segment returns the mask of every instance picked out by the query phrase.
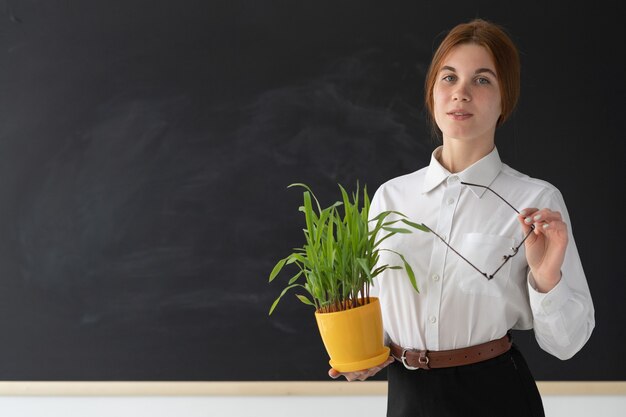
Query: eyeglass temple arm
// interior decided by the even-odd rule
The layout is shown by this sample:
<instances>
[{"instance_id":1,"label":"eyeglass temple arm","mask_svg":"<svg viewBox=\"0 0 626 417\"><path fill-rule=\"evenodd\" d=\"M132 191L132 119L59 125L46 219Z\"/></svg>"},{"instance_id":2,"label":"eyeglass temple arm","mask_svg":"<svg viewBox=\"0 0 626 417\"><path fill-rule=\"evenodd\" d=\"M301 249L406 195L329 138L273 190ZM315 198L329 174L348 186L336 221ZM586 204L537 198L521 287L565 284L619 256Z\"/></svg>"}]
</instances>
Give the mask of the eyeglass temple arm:
<instances>
[{"instance_id":1,"label":"eyeglass temple arm","mask_svg":"<svg viewBox=\"0 0 626 417\"><path fill-rule=\"evenodd\" d=\"M517 213L519 214L520 212L500 195L489 187L477 184L469 183L461 181L461 184L472 186L475 186L487 189L493 193ZM514 247L514 252L517 253L517 251L525 241L530 235L531 232L535 229L535 225L531 223L530 227L531 229L530 231L524 238L520 244L515 248Z\"/></svg>"},{"instance_id":2,"label":"eyeglass temple arm","mask_svg":"<svg viewBox=\"0 0 626 417\"><path fill-rule=\"evenodd\" d=\"M496 192L489 187L487 186L477 184L469 183L461 181L461 184L472 186L474 186L486 189L492 192L493 193L517 213L519 214L520 212L506 200Z\"/></svg>"},{"instance_id":3,"label":"eyeglass temple arm","mask_svg":"<svg viewBox=\"0 0 626 417\"><path fill-rule=\"evenodd\" d=\"M422 222L422 226L423 226L436 236L450 249L454 252L461 258L464 260L471 266L480 274L484 276L489 280L494 277L493 276L493 275L490 276L483 272L474 265L466 258L457 251L451 246L439 235L433 230L429 227L423 223Z\"/></svg>"}]
</instances>

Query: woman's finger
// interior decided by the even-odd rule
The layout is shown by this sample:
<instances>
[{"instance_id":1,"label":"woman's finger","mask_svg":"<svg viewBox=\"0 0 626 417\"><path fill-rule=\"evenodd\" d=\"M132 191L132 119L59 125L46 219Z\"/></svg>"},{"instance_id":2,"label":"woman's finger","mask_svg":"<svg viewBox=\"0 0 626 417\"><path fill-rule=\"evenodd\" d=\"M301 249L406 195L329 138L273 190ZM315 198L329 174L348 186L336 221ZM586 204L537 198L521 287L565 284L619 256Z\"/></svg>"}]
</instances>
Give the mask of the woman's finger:
<instances>
[{"instance_id":1,"label":"woman's finger","mask_svg":"<svg viewBox=\"0 0 626 417\"><path fill-rule=\"evenodd\" d=\"M540 233L544 234L548 238L555 237L562 240L567 241L568 234L567 225L566 223L560 220L553 220L555 221L546 222L539 225L536 229L538 229Z\"/></svg>"},{"instance_id":2,"label":"woman's finger","mask_svg":"<svg viewBox=\"0 0 626 417\"><path fill-rule=\"evenodd\" d=\"M528 233L533 224L535 228L533 232L537 235L548 229L562 229L562 225L558 223L562 223L562 216L560 212L551 210L546 208L541 209L531 208L526 208L519 213L518 219L522 225L524 233Z\"/></svg>"},{"instance_id":3,"label":"woman's finger","mask_svg":"<svg viewBox=\"0 0 626 417\"><path fill-rule=\"evenodd\" d=\"M524 208L518 215L518 220L522 226L524 235L530 232L531 226L533 223L532 219L536 214L539 210L536 208Z\"/></svg>"},{"instance_id":4,"label":"woman's finger","mask_svg":"<svg viewBox=\"0 0 626 417\"><path fill-rule=\"evenodd\" d=\"M394 359L391 355L383 364L367 369L359 371L349 372L340 372L332 368L329 370L328 374L331 378L335 379L340 376L344 376L347 381L353 381L358 380L363 381L370 377L376 375L379 371L383 369L394 361Z\"/></svg>"},{"instance_id":5,"label":"woman's finger","mask_svg":"<svg viewBox=\"0 0 626 417\"><path fill-rule=\"evenodd\" d=\"M342 375L341 373L333 368L332 368L328 371L328 374L331 378L335 379Z\"/></svg>"},{"instance_id":6,"label":"woman's finger","mask_svg":"<svg viewBox=\"0 0 626 417\"><path fill-rule=\"evenodd\" d=\"M562 219L561 213L557 211L553 211L549 209L545 208L532 213L525 218L530 218L533 223L549 222L554 221L561 221Z\"/></svg>"}]
</instances>

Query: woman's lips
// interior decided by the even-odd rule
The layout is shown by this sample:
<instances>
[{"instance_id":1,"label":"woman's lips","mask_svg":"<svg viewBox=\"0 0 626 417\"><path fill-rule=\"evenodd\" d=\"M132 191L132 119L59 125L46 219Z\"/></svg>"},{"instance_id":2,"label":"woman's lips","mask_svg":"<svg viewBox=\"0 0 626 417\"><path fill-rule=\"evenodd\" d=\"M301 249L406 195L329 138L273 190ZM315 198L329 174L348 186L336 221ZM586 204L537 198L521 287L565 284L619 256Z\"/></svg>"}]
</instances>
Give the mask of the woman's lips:
<instances>
[{"instance_id":1,"label":"woman's lips","mask_svg":"<svg viewBox=\"0 0 626 417\"><path fill-rule=\"evenodd\" d=\"M454 111L452 112L448 112L447 115L449 116L454 120L460 121L468 119L474 116L470 113L462 111Z\"/></svg>"}]
</instances>

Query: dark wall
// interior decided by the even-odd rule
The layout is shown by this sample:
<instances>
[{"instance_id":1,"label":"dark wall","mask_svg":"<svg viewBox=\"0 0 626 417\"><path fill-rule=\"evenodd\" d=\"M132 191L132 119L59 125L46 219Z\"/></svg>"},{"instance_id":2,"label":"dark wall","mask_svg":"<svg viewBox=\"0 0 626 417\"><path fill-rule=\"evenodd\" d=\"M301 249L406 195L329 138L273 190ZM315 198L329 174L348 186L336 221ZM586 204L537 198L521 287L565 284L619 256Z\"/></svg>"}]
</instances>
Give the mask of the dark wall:
<instances>
[{"instance_id":1,"label":"dark wall","mask_svg":"<svg viewBox=\"0 0 626 417\"><path fill-rule=\"evenodd\" d=\"M306 182L326 205L338 198L337 182L351 188L358 180L373 192L386 179L424 167L434 147L421 105L423 78L433 49L446 29L476 16L493 20L507 27L522 52L523 94L514 118L496 134L502 160L521 171L549 181L561 189L571 214L573 229L595 303L597 326L586 347L565 363L539 350L530 331L515 334L538 380L626 380L624 315L625 274L622 266L624 221L624 9L619 1L590 7L569 2L483 2L395 1L377 7L362 1L120 1L0 0L0 359L0 380L326 380L327 359L310 309L289 296L270 319L266 311L283 287L266 283L274 263L301 243L300 191L285 189L291 182Z\"/></svg>"}]
</instances>

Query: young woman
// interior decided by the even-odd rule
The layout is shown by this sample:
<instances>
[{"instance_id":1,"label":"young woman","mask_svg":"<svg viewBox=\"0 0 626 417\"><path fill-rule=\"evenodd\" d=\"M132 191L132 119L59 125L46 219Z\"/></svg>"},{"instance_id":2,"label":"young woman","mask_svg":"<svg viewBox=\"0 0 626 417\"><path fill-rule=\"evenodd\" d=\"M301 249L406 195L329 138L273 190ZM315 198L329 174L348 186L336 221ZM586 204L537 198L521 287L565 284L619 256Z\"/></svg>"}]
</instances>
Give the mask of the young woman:
<instances>
[{"instance_id":1,"label":"young woman","mask_svg":"<svg viewBox=\"0 0 626 417\"><path fill-rule=\"evenodd\" d=\"M540 348L561 359L568 359L581 349L589 338L594 327L594 309L586 279L571 231L567 209L559 190L547 182L529 177L502 163L495 145L495 131L511 114L519 97L520 67L517 49L503 29L492 23L478 19L457 26L450 31L434 54L425 82L425 104L444 144L433 151L429 166L412 173L390 180L379 188L372 199L371 218L385 210L396 210L429 227L432 233L399 234L385 241L386 247L403 253L416 272L420 294L414 291L402 271L388 270L378 278L377 287L382 308L386 337L393 356L376 368L343 374L331 369L328 374L335 379L342 374L349 380L364 380L388 366L388 416L544 416L542 403L534 380L522 355L510 339L509 329L533 329ZM393 264L395 260L381 252L381 262Z\"/></svg>"}]
</instances>

